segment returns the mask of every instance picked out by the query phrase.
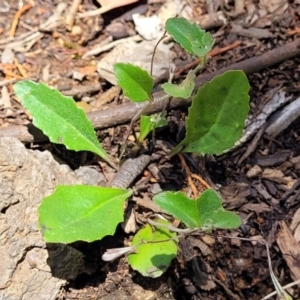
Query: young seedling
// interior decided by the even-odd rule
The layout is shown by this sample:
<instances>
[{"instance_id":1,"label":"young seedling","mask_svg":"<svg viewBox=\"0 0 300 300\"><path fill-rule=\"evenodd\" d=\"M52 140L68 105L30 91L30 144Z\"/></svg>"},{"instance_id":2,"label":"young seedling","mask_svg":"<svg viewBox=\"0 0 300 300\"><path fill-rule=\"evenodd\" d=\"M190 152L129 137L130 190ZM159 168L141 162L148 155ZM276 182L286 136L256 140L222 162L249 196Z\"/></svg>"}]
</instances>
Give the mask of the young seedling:
<instances>
[{"instance_id":1,"label":"young seedling","mask_svg":"<svg viewBox=\"0 0 300 300\"><path fill-rule=\"evenodd\" d=\"M225 210L222 206L222 201L216 192L209 188L201 194L197 200L187 198L182 192L164 192L157 195L153 198L154 202L163 210L177 219L184 223L188 227L184 229L173 227L170 223L159 219L154 221L150 219L147 221L156 228L149 239L150 226L146 226L147 230L145 228L138 231L133 240L132 245L135 245L135 242L143 240L148 246L146 247L151 247L151 251L146 252L137 250L137 252L128 256L128 260L132 267L145 276L157 277L161 275L161 272L149 273L145 272L145 265L140 263L132 265L132 256L139 262L143 259L147 261L147 268L158 269L161 263L153 258L162 255L152 246L153 242L157 244L162 243L165 247L168 241L173 243L177 244L176 242L180 236L190 234L197 231L210 232L214 229L237 229L241 224L241 220L239 216L232 212ZM155 234L156 231L163 232L168 229L168 234L173 233L168 240L166 234L157 236ZM177 248L171 248L169 254L169 258L175 256L177 252ZM165 267L169 266L171 260L163 262Z\"/></svg>"},{"instance_id":2,"label":"young seedling","mask_svg":"<svg viewBox=\"0 0 300 300\"><path fill-rule=\"evenodd\" d=\"M161 114L154 114L150 116L141 116L140 123L140 131L138 137L138 141L137 139L138 144L141 144L145 139L149 133L154 131L156 129L164 127L168 125L168 123L166 117L166 112L162 112Z\"/></svg>"},{"instance_id":3,"label":"young seedling","mask_svg":"<svg viewBox=\"0 0 300 300\"><path fill-rule=\"evenodd\" d=\"M180 192L165 192L155 196L154 201L162 209L185 224L188 229L181 231L176 230L165 220L150 220L146 227L137 232L130 247L122 250L114 249L106 254L103 258L108 261L130 251L128 260L132 267L146 276L156 277L161 275L177 254L177 233L182 234L197 230L210 231L215 228L231 229L240 226L240 218L235 214L224 209L217 193L210 189L202 193L198 199L192 201ZM58 186L53 194L43 199L38 211L39 215L38 225L46 242L69 243L79 240L93 241L114 233L117 224L123 220L124 203L133 193L127 186L120 188L97 187L77 185L78 186ZM249 108L249 84L243 71L229 71L215 78L200 88L192 99L186 123L186 138L172 150L170 156L182 151L206 154L219 154L231 147L241 135ZM29 81L18 82L14 87L16 94L33 117L33 123L47 134L52 142L64 144L68 149L92 151L112 165L113 164L99 143L90 121L86 117L81 109L77 108L73 100L46 86ZM191 24L182 18L173 18L167 21L166 28L167 32L190 53L199 57L199 66L189 72L186 78L180 85L164 84L165 97L189 97L193 93L195 76L206 62L207 56L213 45L213 40L210 34L202 30L196 24ZM136 102L152 101L153 78L145 71L136 66L118 63L113 67L117 80L125 95ZM142 117L139 140L140 144L152 130L166 124L165 116L154 115L149 117ZM154 231L150 224L154 225Z\"/></svg>"},{"instance_id":4,"label":"young seedling","mask_svg":"<svg viewBox=\"0 0 300 300\"><path fill-rule=\"evenodd\" d=\"M163 84L162 87L166 93L174 97L180 97L186 99L190 97L194 89L196 76L199 71L203 68L206 62L207 56L211 50L214 44L214 41L210 33L204 31L199 28L196 24L192 24L183 18L169 18L166 23L166 30L174 39L177 42L188 52L192 55L196 55L199 59L200 63L194 70L190 70L183 82L179 85L168 83Z\"/></svg>"},{"instance_id":5,"label":"young seedling","mask_svg":"<svg viewBox=\"0 0 300 300\"><path fill-rule=\"evenodd\" d=\"M210 82L199 88L198 92L192 99L192 103L186 123L186 138L170 152L170 157L181 151L205 154L220 154L233 146L237 139L241 136L245 123L245 119L249 111L249 91L250 87L246 75L241 71L228 71L221 75L216 77ZM166 97L176 97L189 98L194 88L196 74L202 69L206 62L208 53L212 49L214 42L211 34L200 29L196 24L192 24L183 18L169 18L166 23L166 31L187 51L191 54L198 56L200 63L195 69L190 71L183 82L179 85L168 83L163 84L162 87L166 93ZM150 101L153 99L151 92L153 87L153 79L148 73L137 66L133 66L128 64L118 63L113 67L116 78L125 95L135 102ZM134 119L131 123L135 122L138 119ZM134 117L140 117L140 114ZM238 115L235 111L239 111Z\"/></svg>"},{"instance_id":6,"label":"young seedling","mask_svg":"<svg viewBox=\"0 0 300 300\"><path fill-rule=\"evenodd\" d=\"M151 74L137 66L134 66L130 64L118 63L114 65L114 73L118 84L123 90L124 95L131 99L134 102L143 102L148 100L150 103L146 105L135 115L131 121L127 135L125 137L125 142L126 142L135 122L145 113L153 101L152 91L154 83L152 76L153 60L155 54L155 50L164 37L167 32L191 54L196 54L201 62L194 70L190 70L186 77L180 85L175 85L170 82L162 84L162 86L166 94L155 101L162 101L168 98L173 97L189 98L193 90L194 90L196 75L203 67L206 61L206 56L213 46L214 42L210 34L199 28L196 24L192 24L183 18L174 17L166 21L166 30L163 36L156 45L152 56L151 67ZM122 149L121 157L124 153L126 149Z\"/></svg>"}]
</instances>

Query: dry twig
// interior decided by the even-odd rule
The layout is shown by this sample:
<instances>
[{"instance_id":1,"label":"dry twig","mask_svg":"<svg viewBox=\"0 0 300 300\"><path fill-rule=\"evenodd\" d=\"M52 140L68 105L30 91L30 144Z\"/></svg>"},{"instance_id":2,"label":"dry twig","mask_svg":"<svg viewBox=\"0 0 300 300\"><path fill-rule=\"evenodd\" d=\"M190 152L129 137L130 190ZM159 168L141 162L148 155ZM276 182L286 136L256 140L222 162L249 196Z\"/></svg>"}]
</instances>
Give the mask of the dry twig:
<instances>
[{"instance_id":1,"label":"dry twig","mask_svg":"<svg viewBox=\"0 0 300 300\"><path fill-rule=\"evenodd\" d=\"M14 37L19 20L22 14L31 8L32 8L32 6L29 2L22 7L22 8L17 11L15 15L11 26L10 33L10 37Z\"/></svg>"}]
</instances>

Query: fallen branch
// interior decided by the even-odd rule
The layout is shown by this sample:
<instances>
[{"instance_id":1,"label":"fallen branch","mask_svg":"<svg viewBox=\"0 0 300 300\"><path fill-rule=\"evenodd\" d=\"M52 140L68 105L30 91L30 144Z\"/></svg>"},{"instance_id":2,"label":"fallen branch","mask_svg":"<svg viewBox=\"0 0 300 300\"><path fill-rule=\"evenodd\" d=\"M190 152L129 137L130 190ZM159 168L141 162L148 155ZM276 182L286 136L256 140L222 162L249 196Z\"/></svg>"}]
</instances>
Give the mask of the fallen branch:
<instances>
[{"instance_id":1,"label":"fallen branch","mask_svg":"<svg viewBox=\"0 0 300 300\"><path fill-rule=\"evenodd\" d=\"M252 73L260 71L283 62L290 59L300 56L300 39L297 40L267 52L260 56L253 57L244 61L242 61L209 74L202 74L197 77L195 88L197 89L205 83L217 75L221 74L228 70L242 70L248 75ZM136 103L130 102L103 110L88 113L87 115L93 124L94 128L103 129L132 121L130 120L148 103ZM35 142L45 140L47 138L40 135L36 137L30 133L34 126L32 125L28 127L17 125L12 125L5 128L0 128L0 136L6 136L15 137L24 142ZM143 114L152 114L161 111L167 104L169 100L154 102ZM172 98L169 104L168 108L176 108L188 105L191 101L191 99ZM158 92L154 93L154 99L160 99L164 94L163 90Z\"/></svg>"}]
</instances>

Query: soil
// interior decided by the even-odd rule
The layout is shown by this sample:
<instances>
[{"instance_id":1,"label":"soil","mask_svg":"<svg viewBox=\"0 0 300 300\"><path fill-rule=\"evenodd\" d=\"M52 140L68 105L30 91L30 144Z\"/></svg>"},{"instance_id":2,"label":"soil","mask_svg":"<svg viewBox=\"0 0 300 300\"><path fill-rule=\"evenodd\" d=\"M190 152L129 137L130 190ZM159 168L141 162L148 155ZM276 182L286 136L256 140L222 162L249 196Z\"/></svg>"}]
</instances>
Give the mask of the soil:
<instances>
[{"instance_id":1,"label":"soil","mask_svg":"<svg viewBox=\"0 0 300 300\"><path fill-rule=\"evenodd\" d=\"M300 149L299 142L300 130L299 117L275 137L262 133L255 143L256 135L234 150L220 156L201 157L193 155L186 159L191 172L199 175L222 194L225 208L238 212L244 221L240 229L233 231L215 230L212 235L192 235L182 240L178 257L160 278L145 278L129 267L125 257L109 263L103 262L100 257L108 249L128 245L133 237L132 233L126 234L120 225L114 235L92 243L77 242L71 245L84 254L85 264L82 274L62 288L58 299L88 300L93 299L243 299L252 300L261 299L274 290L270 275L266 248L263 244L235 239L233 237L248 238L263 237L268 243L274 273L283 286L299 279L287 257L294 254L294 265L299 264L298 253L284 253L281 240L285 224L292 233L291 223L299 207L299 165ZM7 88L8 94L13 95L12 83L25 78L44 82L68 95L73 95L75 100L85 106L86 111L97 111L108 108L116 108L127 100L105 79L96 72L96 62L111 50L83 59L84 54L109 36L119 39L136 34L132 18L123 19L121 27L114 22L133 9L139 8L147 15L154 15L165 1L138 2L111 10L101 15L77 19L74 26L68 27L64 22L53 28L42 31L43 36L22 51L19 47L15 52L15 61L8 63L3 60L5 46L11 42L8 38L15 15L19 8L19 1L0 1L0 9L4 12L8 4L9 10L4 14L0 14L0 49L2 56L0 67L0 86ZM284 1L272 12L271 7L277 1L213 1L216 10L225 14L226 24L213 23L208 26L216 41L215 51L202 73L207 74L241 61L257 56L296 40L300 32L300 1ZM134 212L138 228L142 227L146 218L152 214L149 204L156 189L190 191L186 173L178 156L167 160L163 147L165 142L176 143L182 139L184 134L184 122L187 111L187 106L167 110L169 126L157 132L154 139L149 138L140 152L151 155L151 168L147 167L131 186L135 195L128 205ZM296 57L248 75L251 91L251 115L258 116L276 91L283 90L291 103L299 96L299 84L300 58ZM114 174L110 167L100 162L91 154L71 152L60 145L54 145L44 140L29 143L23 140L27 148L50 150L57 159L75 169L83 165L92 165L110 179ZM41 1L35 0L20 16L15 36L19 36L40 26L57 8L61 1ZM105 150L117 160L130 122L96 131ZM15 98L11 98L10 106L1 105L1 128L31 124L32 119ZM194 59L175 46L176 81L183 78ZM195 22L202 14L207 14L209 8L206 1L189 1ZM79 8L82 12L100 7L96 1L84 0ZM295 300L299 295L299 289L295 286L289 289ZM242 3L243 10L239 13L234 3ZM243 24L243 30L233 30L237 24ZM83 78L76 78L74 71L84 74ZM195 181L198 191L202 191L204 187ZM241 159L252 145L252 152ZM297 235L291 235L298 242ZM73 1L67 1L67 5L71 5Z\"/></svg>"}]
</instances>

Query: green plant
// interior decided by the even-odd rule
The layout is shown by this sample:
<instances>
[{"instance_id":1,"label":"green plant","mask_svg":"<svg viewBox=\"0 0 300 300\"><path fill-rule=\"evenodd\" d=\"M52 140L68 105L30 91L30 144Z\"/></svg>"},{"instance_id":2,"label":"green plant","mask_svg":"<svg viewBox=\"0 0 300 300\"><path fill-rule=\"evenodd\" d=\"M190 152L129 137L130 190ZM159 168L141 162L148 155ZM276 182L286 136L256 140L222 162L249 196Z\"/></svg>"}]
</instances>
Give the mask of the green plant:
<instances>
[{"instance_id":1,"label":"green plant","mask_svg":"<svg viewBox=\"0 0 300 300\"><path fill-rule=\"evenodd\" d=\"M215 191L208 189L195 201L188 198L180 192L164 192L154 197L154 202L167 212L184 223L189 228L180 230L173 227L166 220L148 220L155 228L155 232L149 224L137 232L132 241L132 246L124 249L111 249L102 257L106 260L110 260L130 251L128 260L132 267L144 275L154 277L160 276L177 254L178 235L196 230L210 231L215 228L231 229L239 227L240 219L235 213L227 211L222 207L222 201ZM77 240L94 241L113 234L118 223L122 221L124 203L133 193L128 189L96 187L77 185L79 186L58 186L53 194L43 199L38 211L39 215L38 226L47 242L71 243ZM249 108L249 83L243 71L228 71L199 88L192 100L186 124L186 138L172 150L170 155L174 155L180 151L207 154L220 154L231 147L241 135ZM16 94L33 117L33 123L47 135L52 142L64 144L67 148L78 151L83 150L91 151L114 166L112 161L99 143L91 124L82 111L76 107L73 100L46 86L29 81L15 83L14 88ZM163 86L167 96L190 98L194 88L196 75L206 63L207 55L213 46L213 40L210 34L182 18L170 18L166 24L166 29L183 48L199 58L199 66L189 72L184 81L178 85L166 82ZM121 63L117 63L114 67L116 78L125 95L135 102L152 101L153 78L145 71L136 66ZM142 117L138 142L141 143L151 131L166 124L165 114Z\"/></svg>"},{"instance_id":2,"label":"green plant","mask_svg":"<svg viewBox=\"0 0 300 300\"><path fill-rule=\"evenodd\" d=\"M141 116L140 123L140 132L137 141L139 144L143 142L149 133L155 130L155 129L163 127L168 125L168 123L166 117L166 112L164 112L160 114L154 114L150 116Z\"/></svg>"}]
</instances>

